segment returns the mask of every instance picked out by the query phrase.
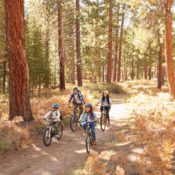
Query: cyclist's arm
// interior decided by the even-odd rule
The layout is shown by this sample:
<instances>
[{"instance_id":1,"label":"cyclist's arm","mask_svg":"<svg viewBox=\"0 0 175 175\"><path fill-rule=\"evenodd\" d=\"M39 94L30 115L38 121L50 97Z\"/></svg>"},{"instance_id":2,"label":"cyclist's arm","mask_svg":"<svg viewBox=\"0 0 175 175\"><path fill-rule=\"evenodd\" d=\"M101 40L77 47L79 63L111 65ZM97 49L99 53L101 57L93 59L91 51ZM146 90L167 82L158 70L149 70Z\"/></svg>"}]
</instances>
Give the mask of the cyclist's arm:
<instances>
[{"instance_id":1,"label":"cyclist's arm","mask_svg":"<svg viewBox=\"0 0 175 175\"><path fill-rule=\"evenodd\" d=\"M109 100L109 105L112 106L112 101L110 97Z\"/></svg>"},{"instance_id":2,"label":"cyclist's arm","mask_svg":"<svg viewBox=\"0 0 175 175\"><path fill-rule=\"evenodd\" d=\"M51 114L53 112L49 111L43 118L43 119L47 119Z\"/></svg>"},{"instance_id":3,"label":"cyclist's arm","mask_svg":"<svg viewBox=\"0 0 175 175\"><path fill-rule=\"evenodd\" d=\"M95 113L93 111L94 120L97 121L97 117Z\"/></svg>"},{"instance_id":4,"label":"cyclist's arm","mask_svg":"<svg viewBox=\"0 0 175 175\"><path fill-rule=\"evenodd\" d=\"M101 97L97 103L98 104L100 104L102 102L102 98Z\"/></svg>"},{"instance_id":5,"label":"cyclist's arm","mask_svg":"<svg viewBox=\"0 0 175 175\"><path fill-rule=\"evenodd\" d=\"M80 92L80 96L82 104L85 104L85 101L82 94Z\"/></svg>"},{"instance_id":6,"label":"cyclist's arm","mask_svg":"<svg viewBox=\"0 0 175 175\"><path fill-rule=\"evenodd\" d=\"M80 117L79 122L81 122L83 118L84 114L84 111L83 113Z\"/></svg>"},{"instance_id":7,"label":"cyclist's arm","mask_svg":"<svg viewBox=\"0 0 175 175\"><path fill-rule=\"evenodd\" d=\"M73 97L73 95L72 93L69 99L68 104L69 106L71 102Z\"/></svg>"}]
</instances>

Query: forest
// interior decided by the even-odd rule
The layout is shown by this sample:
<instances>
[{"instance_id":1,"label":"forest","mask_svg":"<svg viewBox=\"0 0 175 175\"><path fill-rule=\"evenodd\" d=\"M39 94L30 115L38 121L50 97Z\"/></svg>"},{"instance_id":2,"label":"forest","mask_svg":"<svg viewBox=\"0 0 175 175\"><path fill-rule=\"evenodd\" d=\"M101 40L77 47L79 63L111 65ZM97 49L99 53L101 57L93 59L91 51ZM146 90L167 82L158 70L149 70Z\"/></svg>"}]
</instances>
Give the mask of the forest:
<instances>
[{"instance_id":1,"label":"forest","mask_svg":"<svg viewBox=\"0 0 175 175\"><path fill-rule=\"evenodd\" d=\"M80 175L111 175L175 175L175 72L175 2L171 0L0 0L0 175L34 174L39 175ZM75 87L77 87L83 95L86 104L91 103L98 119L96 128L97 136L97 145L92 147L91 153L86 155L83 132L80 126L75 133L70 130L73 109L68 107L68 101ZM45 147L42 142L43 133L46 127L43 117L51 108L52 104L58 104L63 120L63 138L57 142L54 140L50 147ZM111 126L104 131L100 129L102 112L98 109L97 103L104 91L109 91L112 102L110 110ZM85 104L82 109L86 110Z\"/></svg>"}]
</instances>

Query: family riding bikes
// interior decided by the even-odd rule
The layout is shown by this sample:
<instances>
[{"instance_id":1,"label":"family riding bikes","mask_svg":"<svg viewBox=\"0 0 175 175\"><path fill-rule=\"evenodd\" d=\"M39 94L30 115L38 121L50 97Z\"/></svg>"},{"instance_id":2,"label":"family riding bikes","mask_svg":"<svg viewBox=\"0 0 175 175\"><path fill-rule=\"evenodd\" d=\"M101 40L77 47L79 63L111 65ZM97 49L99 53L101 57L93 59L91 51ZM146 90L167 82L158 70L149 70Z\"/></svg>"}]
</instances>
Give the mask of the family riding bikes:
<instances>
[{"instance_id":1,"label":"family riding bikes","mask_svg":"<svg viewBox=\"0 0 175 175\"><path fill-rule=\"evenodd\" d=\"M95 128L97 121L97 117L93 111L93 107L92 104L87 104L85 105L85 100L84 100L83 96L76 86L71 95L68 103L68 107L73 109L73 113L70 120L70 127L73 132L77 130L78 124L80 122L80 126L84 129L86 136L86 148L88 154L90 151L90 146L92 145L96 145L96 135ZM45 145L47 146L51 145L52 137L56 137L58 140L61 139L63 132L63 128L61 123L62 119L61 115L58 109L58 105L53 103L52 110L47 113L44 117L45 120L49 123L44 133L44 135L43 140ZM100 99L97 104L101 104L100 108L101 112L101 116L100 121L101 130L104 131L106 127L106 126L110 127L110 120L109 113L112 103L111 99L110 99L108 91L104 91L101 98ZM48 142L45 141L48 136L50 138ZM83 113L83 108L84 104L85 106L85 110ZM77 110L78 108L79 112L77 114ZM73 104L72 107L69 105ZM49 117L50 119L47 118Z\"/></svg>"}]
</instances>

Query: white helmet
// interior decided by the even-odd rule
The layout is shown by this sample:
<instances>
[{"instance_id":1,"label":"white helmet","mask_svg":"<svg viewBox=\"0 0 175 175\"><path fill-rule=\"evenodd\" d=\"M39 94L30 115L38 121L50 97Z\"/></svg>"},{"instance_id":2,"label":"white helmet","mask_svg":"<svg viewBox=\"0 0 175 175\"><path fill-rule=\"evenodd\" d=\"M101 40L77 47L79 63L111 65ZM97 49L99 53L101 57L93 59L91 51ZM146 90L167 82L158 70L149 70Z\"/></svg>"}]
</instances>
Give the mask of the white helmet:
<instances>
[{"instance_id":1,"label":"white helmet","mask_svg":"<svg viewBox=\"0 0 175 175\"><path fill-rule=\"evenodd\" d=\"M106 90L102 93L104 93L108 95L110 93Z\"/></svg>"}]
</instances>

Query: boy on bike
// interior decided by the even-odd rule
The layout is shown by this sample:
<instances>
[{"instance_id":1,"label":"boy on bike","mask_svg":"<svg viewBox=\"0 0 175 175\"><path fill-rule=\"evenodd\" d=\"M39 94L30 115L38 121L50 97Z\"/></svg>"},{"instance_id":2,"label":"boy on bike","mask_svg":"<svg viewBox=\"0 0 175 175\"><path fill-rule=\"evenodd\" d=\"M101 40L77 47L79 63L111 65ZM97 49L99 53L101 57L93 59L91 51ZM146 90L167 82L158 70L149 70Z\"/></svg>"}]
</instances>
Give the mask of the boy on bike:
<instances>
[{"instance_id":1,"label":"boy on bike","mask_svg":"<svg viewBox=\"0 0 175 175\"><path fill-rule=\"evenodd\" d=\"M101 111L105 109L106 110L106 114L108 122L108 126L110 126L110 120L109 113L112 103L112 101L109 96L109 92L107 90L102 93L102 97L100 99L98 103L101 103L100 111L101 109Z\"/></svg>"},{"instance_id":2,"label":"boy on bike","mask_svg":"<svg viewBox=\"0 0 175 175\"><path fill-rule=\"evenodd\" d=\"M76 108L79 107L80 111L80 116L83 112L83 104L85 104L84 98L83 97L81 93L76 86L73 90L73 92L70 97L68 105L69 106L72 101L75 106L76 104Z\"/></svg>"},{"instance_id":3,"label":"boy on bike","mask_svg":"<svg viewBox=\"0 0 175 175\"><path fill-rule=\"evenodd\" d=\"M93 138L93 144L96 145L96 138L95 129L97 118L97 117L93 111L92 106L92 104L87 104L86 107L85 112L83 112L83 114L81 116L79 121L84 130L86 130L86 129L88 122L90 123L90 127L92 132Z\"/></svg>"},{"instance_id":4,"label":"boy on bike","mask_svg":"<svg viewBox=\"0 0 175 175\"><path fill-rule=\"evenodd\" d=\"M56 131L56 133L58 133L58 129L60 122L61 120L62 122L62 118L59 110L57 109L59 108L58 104L53 104L52 106L52 110L51 110L42 118L45 120L47 120L49 118L54 120L54 125L53 125ZM58 135L55 136L58 137Z\"/></svg>"}]
</instances>

